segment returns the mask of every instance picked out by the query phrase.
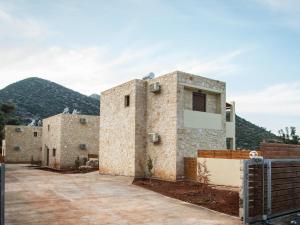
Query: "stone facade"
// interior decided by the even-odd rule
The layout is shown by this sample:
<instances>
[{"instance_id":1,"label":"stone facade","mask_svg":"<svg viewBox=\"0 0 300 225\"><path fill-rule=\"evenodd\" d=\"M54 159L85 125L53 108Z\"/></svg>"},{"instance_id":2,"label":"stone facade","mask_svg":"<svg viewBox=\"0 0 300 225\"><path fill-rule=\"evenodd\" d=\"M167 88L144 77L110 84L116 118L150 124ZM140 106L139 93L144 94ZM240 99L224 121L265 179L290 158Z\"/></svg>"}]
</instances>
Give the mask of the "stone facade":
<instances>
[{"instance_id":1,"label":"stone facade","mask_svg":"<svg viewBox=\"0 0 300 225\"><path fill-rule=\"evenodd\" d=\"M5 132L5 139L2 145L2 155L5 156L5 163L29 163L32 161L41 161L42 135L42 128L40 127L23 126L7 125L4 130Z\"/></svg>"},{"instance_id":2,"label":"stone facade","mask_svg":"<svg viewBox=\"0 0 300 225\"><path fill-rule=\"evenodd\" d=\"M88 158L88 154L98 154L99 148L99 116L78 115L68 114L59 114L43 120L42 157L42 164L45 166L56 169L67 169L74 168L77 157L84 158Z\"/></svg>"},{"instance_id":3,"label":"stone facade","mask_svg":"<svg viewBox=\"0 0 300 225\"><path fill-rule=\"evenodd\" d=\"M225 104L226 92L226 84L222 82L177 71L151 80L134 80L105 91L101 93L100 124L100 134L99 165L100 173L107 174L122 175L139 177L147 175L147 162L151 159L153 163L153 176L158 179L171 180L181 179L184 175L184 157L196 157L197 149L226 149L226 108ZM205 94L206 103L205 112L193 111L193 92L200 92ZM153 133L160 135L159 143L153 143L149 137ZM159 92L152 92L151 86L157 83L162 87ZM130 97L130 104L125 106L126 96Z\"/></svg>"}]
</instances>

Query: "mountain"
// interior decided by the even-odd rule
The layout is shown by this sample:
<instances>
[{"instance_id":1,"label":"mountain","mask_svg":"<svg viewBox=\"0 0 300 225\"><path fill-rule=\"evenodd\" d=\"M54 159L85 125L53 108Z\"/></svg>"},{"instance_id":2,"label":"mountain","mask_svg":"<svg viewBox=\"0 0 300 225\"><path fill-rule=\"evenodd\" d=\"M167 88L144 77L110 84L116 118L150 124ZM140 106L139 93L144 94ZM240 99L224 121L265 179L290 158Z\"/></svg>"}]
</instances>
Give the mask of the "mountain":
<instances>
[{"instance_id":1,"label":"mountain","mask_svg":"<svg viewBox=\"0 0 300 225\"><path fill-rule=\"evenodd\" d=\"M35 77L31 77L17 82L10 85L1 90L0 91L0 102L5 102L10 101L16 104L16 115L20 116L23 120L28 121L32 118L38 119L39 118L45 118L63 112L64 108L69 107L70 113L74 109L79 110L82 114L93 115L99 115L99 109L100 101L94 98L91 98L55 83L50 81Z\"/></svg>"},{"instance_id":2,"label":"mountain","mask_svg":"<svg viewBox=\"0 0 300 225\"><path fill-rule=\"evenodd\" d=\"M96 99L100 101L100 95L96 94L93 94L88 97Z\"/></svg>"},{"instance_id":3,"label":"mountain","mask_svg":"<svg viewBox=\"0 0 300 225\"><path fill-rule=\"evenodd\" d=\"M269 140L278 140L279 138L274 134L262 127L260 127L238 116L236 116L236 144L237 148L254 150L258 148L261 141L262 142L264 139Z\"/></svg>"},{"instance_id":4,"label":"mountain","mask_svg":"<svg viewBox=\"0 0 300 225\"><path fill-rule=\"evenodd\" d=\"M28 123L32 118L37 119L44 118L63 112L65 107L69 107L71 113L73 109L80 110L82 114L93 115L99 115L100 99L99 95L95 94L88 96L79 93L50 81L34 77L25 79L12 84L0 90L0 103L10 101L16 104L17 109L16 114L22 118L23 122ZM236 115L236 144L237 148L246 149L256 149L261 141L264 139L276 139L277 136L263 128L256 125Z\"/></svg>"}]
</instances>

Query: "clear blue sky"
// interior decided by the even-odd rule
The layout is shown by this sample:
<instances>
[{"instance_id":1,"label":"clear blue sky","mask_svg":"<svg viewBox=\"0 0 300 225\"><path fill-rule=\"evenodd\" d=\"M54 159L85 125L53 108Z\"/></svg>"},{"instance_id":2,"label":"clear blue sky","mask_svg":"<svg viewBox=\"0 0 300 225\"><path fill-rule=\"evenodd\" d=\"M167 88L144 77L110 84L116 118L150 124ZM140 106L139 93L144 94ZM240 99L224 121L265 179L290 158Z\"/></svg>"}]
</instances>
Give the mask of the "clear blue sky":
<instances>
[{"instance_id":1,"label":"clear blue sky","mask_svg":"<svg viewBox=\"0 0 300 225\"><path fill-rule=\"evenodd\" d=\"M150 72L160 75L175 70L180 70L197 74L227 82L227 99L236 101L238 114L251 121L275 132L281 127L293 125L300 129L300 80L299 76L300 64L300 0L234 0L160 1L156 0L88 1L44 1L34 0L4 1L0 0L0 88L20 79L32 76L36 76L54 81L85 94L98 93L115 85L134 78L139 78Z\"/></svg>"}]
</instances>

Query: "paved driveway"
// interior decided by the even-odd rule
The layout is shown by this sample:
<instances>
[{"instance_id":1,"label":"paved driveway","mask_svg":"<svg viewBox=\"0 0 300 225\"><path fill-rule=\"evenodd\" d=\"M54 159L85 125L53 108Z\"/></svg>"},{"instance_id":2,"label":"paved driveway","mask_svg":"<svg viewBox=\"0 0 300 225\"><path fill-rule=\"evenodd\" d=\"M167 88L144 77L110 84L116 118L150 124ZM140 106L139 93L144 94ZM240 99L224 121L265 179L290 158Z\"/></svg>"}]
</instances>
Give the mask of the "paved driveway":
<instances>
[{"instance_id":1,"label":"paved driveway","mask_svg":"<svg viewBox=\"0 0 300 225\"><path fill-rule=\"evenodd\" d=\"M201 225L224 224L231 225L240 224L239 219L215 212L170 198L161 195L145 189L132 185L130 179L125 177L118 177L104 176L100 175L96 172L85 174L61 174L29 168L27 165L7 165L6 180L6 225L79 225L112 224L121 225L126 224L131 225L136 224L140 225L145 224L168 224L172 225L181 224L197 224Z\"/></svg>"}]
</instances>

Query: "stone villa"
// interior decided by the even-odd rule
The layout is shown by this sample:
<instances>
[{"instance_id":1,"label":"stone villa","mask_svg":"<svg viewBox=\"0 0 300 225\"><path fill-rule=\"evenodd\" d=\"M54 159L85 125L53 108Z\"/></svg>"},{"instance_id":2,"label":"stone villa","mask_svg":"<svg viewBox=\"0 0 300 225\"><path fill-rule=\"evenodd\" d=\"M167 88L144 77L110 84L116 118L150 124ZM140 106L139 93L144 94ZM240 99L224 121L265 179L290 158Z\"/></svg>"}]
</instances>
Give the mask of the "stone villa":
<instances>
[{"instance_id":1,"label":"stone villa","mask_svg":"<svg viewBox=\"0 0 300 225\"><path fill-rule=\"evenodd\" d=\"M99 150L99 116L64 114L59 114L43 120L42 154L42 165L54 169L69 169L75 167L75 160L79 157L80 159L87 158L89 154L97 155Z\"/></svg>"},{"instance_id":2,"label":"stone villa","mask_svg":"<svg viewBox=\"0 0 300 225\"><path fill-rule=\"evenodd\" d=\"M5 134L5 140L2 141L2 154L5 158L5 162L10 163L29 163L32 161L41 161L42 137L42 127L23 126L7 125L4 130Z\"/></svg>"},{"instance_id":3,"label":"stone villa","mask_svg":"<svg viewBox=\"0 0 300 225\"><path fill-rule=\"evenodd\" d=\"M147 175L147 164L150 158L153 163L153 177L166 180L174 180L184 178L184 157L196 157L198 149L235 149L235 103L226 103L226 83L182 72L177 71L149 80L142 80L136 79L105 91L101 93L100 122L99 165L100 174L108 174L141 177Z\"/></svg>"}]
</instances>

